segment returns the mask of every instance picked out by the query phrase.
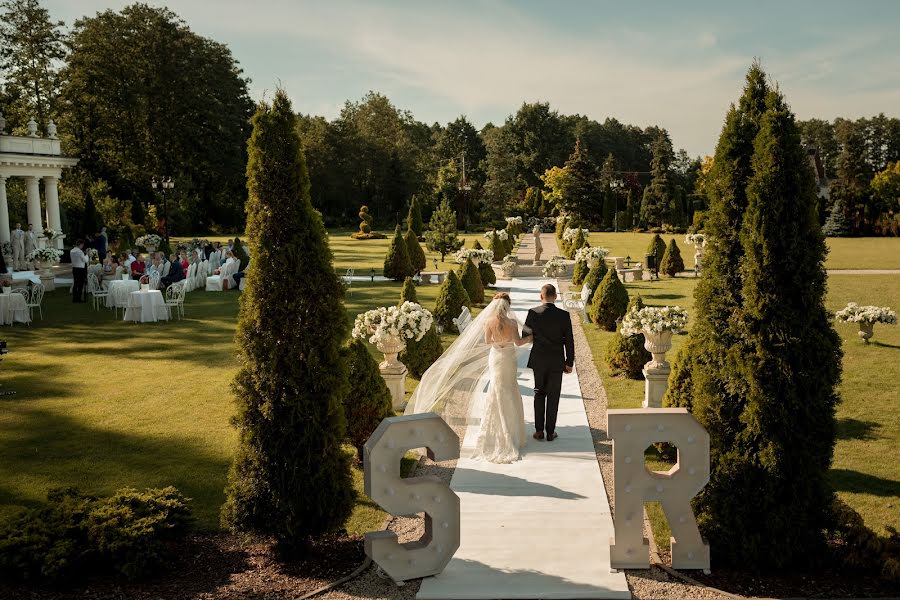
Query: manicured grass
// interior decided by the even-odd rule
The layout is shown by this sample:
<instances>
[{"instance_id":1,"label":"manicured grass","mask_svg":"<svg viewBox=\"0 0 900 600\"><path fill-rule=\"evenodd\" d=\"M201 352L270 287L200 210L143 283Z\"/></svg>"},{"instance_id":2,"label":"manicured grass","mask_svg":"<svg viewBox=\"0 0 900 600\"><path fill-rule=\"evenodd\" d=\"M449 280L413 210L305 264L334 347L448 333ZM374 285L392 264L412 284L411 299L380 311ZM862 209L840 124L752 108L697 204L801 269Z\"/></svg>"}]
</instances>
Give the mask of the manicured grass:
<instances>
[{"instance_id":1,"label":"manicured grass","mask_svg":"<svg viewBox=\"0 0 900 600\"><path fill-rule=\"evenodd\" d=\"M900 269L900 238L871 237L873 238L827 238L827 244L830 250L826 263L827 269ZM589 244L608 248L613 256L630 256L635 261L644 262L646 252L653 234L628 232L618 233L606 233L594 232L589 235ZM684 242L685 234L660 234L667 245L671 239L675 239L680 250L686 268L690 270L694 268L694 248Z\"/></svg>"},{"instance_id":2,"label":"manicured grass","mask_svg":"<svg viewBox=\"0 0 900 600\"><path fill-rule=\"evenodd\" d=\"M843 382L840 388L842 402L838 409L838 438L832 471L832 481L840 496L861 513L868 525L883 533L888 525L900 528L900 472L894 455L900 443L900 421L897 417L898 382L900 378L900 326L876 325L872 342L867 347L857 336L855 326L835 324L843 340L844 359ZM898 308L900 296L900 275L834 275L829 278L829 288L826 303L829 310L835 311L845 306L848 301ZM635 408L640 406L644 392L643 381L611 376L604 360L607 344L614 334L586 324L585 329L595 362L607 391L610 408ZM626 283L630 295L640 293L649 305L677 304L689 311L693 318L693 291L697 281L692 278L663 279L659 281ZM686 334L673 337L673 349L667 354L671 363L686 338ZM656 531L657 544L668 546L668 533ZM651 506L648 511L655 526L662 515ZM655 464L651 454L648 464Z\"/></svg>"}]
</instances>

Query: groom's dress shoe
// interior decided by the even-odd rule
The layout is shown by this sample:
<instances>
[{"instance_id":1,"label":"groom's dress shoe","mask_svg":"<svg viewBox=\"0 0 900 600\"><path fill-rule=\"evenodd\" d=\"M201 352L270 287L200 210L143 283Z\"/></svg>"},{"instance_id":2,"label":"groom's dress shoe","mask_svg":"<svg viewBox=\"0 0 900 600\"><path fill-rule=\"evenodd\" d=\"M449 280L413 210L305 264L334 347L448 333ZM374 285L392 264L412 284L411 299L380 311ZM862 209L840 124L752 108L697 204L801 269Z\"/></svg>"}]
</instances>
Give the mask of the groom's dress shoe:
<instances>
[{"instance_id":1,"label":"groom's dress shoe","mask_svg":"<svg viewBox=\"0 0 900 600\"><path fill-rule=\"evenodd\" d=\"M552 433L548 433L547 436L547 442L555 440L558 436L559 435L554 432Z\"/></svg>"},{"instance_id":2,"label":"groom's dress shoe","mask_svg":"<svg viewBox=\"0 0 900 600\"><path fill-rule=\"evenodd\" d=\"M538 431L533 434L533 438L537 440L543 440L544 438L544 434L542 431Z\"/></svg>"}]
</instances>

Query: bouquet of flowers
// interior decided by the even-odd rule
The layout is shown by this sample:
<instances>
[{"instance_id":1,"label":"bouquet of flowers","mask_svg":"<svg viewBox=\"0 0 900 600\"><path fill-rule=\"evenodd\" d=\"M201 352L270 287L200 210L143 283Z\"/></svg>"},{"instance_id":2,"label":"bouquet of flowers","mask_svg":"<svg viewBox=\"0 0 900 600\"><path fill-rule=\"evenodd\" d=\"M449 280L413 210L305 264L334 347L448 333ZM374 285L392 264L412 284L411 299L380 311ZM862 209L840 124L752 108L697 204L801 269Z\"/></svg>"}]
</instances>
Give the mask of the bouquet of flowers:
<instances>
[{"instance_id":1,"label":"bouquet of flowers","mask_svg":"<svg viewBox=\"0 0 900 600\"><path fill-rule=\"evenodd\" d=\"M572 242L574 241L576 237L578 232L578 228L566 228L563 234L563 238L565 241ZM589 235L589 231L586 227L581 229L585 238Z\"/></svg>"},{"instance_id":2,"label":"bouquet of flowers","mask_svg":"<svg viewBox=\"0 0 900 600\"><path fill-rule=\"evenodd\" d=\"M559 257L553 257L546 262L542 271L544 277L558 277L566 273L567 264Z\"/></svg>"},{"instance_id":3,"label":"bouquet of flowers","mask_svg":"<svg viewBox=\"0 0 900 600\"><path fill-rule=\"evenodd\" d=\"M575 257L576 262L583 262L590 264L592 260L602 261L609 253L608 249L601 247L589 247L583 247L576 250Z\"/></svg>"},{"instance_id":4,"label":"bouquet of flowers","mask_svg":"<svg viewBox=\"0 0 900 600\"><path fill-rule=\"evenodd\" d=\"M89 259L93 262L98 262L99 260L99 253L97 249L93 248L89 248L87 252L87 255Z\"/></svg>"},{"instance_id":5,"label":"bouquet of flowers","mask_svg":"<svg viewBox=\"0 0 900 600\"><path fill-rule=\"evenodd\" d=\"M59 262L63 252L54 248L46 247L44 248L35 249L26 256L26 261L46 261L55 264Z\"/></svg>"},{"instance_id":6,"label":"bouquet of flowers","mask_svg":"<svg viewBox=\"0 0 900 600\"><path fill-rule=\"evenodd\" d=\"M459 265L465 263L466 259L471 259L476 266L482 263L489 263L493 261L493 251L481 249L471 249L463 248L456 253L455 260Z\"/></svg>"},{"instance_id":7,"label":"bouquet of flowers","mask_svg":"<svg viewBox=\"0 0 900 600\"><path fill-rule=\"evenodd\" d=\"M685 238L685 244L692 245L702 247L706 245L706 235L702 233L688 233Z\"/></svg>"},{"instance_id":8,"label":"bouquet of flowers","mask_svg":"<svg viewBox=\"0 0 900 600\"><path fill-rule=\"evenodd\" d=\"M382 342L394 339L398 339L405 343L408 340L420 340L431 328L434 322L433 315L419 304L407 301L400 306L382 307L370 310L357 315L352 332L354 338L368 339L369 342L377 345Z\"/></svg>"},{"instance_id":9,"label":"bouquet of flowers","mask_svg":"<svg viewBox=\"0 0 900 600\"><path fill-rule=\"evenodd\" d=\"M521 216L514 216L512 217L506 217L505 220L508 224L510 224L514 226L523 224L523 220Z\"/></svg>"},{"instance_id":10,"label":"bouquet of flowers","mask_svg":"<svg viewBox=\"0 0 900 600\"><path fill-rule=\"evenodd\" d=\"M845 308L837 312L835 316L838 322L849 323L873 323L896 324L897 320L896 316L896 312L887 307L867 306L860 306L856 303L850 302Z\"/></svg>"},{"instance_id":11,"label":"bouquet of flowers","mask_svg":"<svg viewBox=\"0 0 900 600\"><path fill-rule=\"evenodd\" d=\"M51 240L55 239L61 236L63 232L48 228L43 229L43 235L47 238Z\"/></svg>"},{"instance_id":12,"label":"bouquet of flowers","mask_svg":"<svg viewBox=\"0 0 900 600\"><path fill-rule=\"evenodd\" d=\"M154 234L147 234L139 237L135 241L136 245L145 247L157 247L161 244L162 240L161 236Z\"/></svg>"},{"instance_id":13,"label":"bouquet of flowers","mask_svg":"<svg viewBox=\"0 0 900 600\"><path fill-rule=\"evenodd\" d=\"M679 332L683 330L687 323L688 317L687 311L677 306L667 306L661 307L649 306L639 310L631 309L623 319L621 332L623 336L629 337L643 332L660 333L666 331Z\"/></svg>"}]
</instances>

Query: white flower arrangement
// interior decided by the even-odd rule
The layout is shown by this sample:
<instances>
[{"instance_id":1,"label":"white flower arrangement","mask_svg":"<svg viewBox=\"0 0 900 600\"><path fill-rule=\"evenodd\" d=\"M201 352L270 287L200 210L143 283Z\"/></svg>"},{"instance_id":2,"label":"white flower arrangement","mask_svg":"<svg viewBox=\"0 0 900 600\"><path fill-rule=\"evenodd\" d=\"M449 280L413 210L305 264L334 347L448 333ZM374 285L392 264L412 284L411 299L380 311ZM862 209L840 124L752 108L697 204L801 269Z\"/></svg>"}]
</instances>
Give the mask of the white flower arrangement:
<instances>
[{"instance_id":1,"label":"white flower arrangement","mask_svg":"<svg viewBox=\"0 0 900 600\"><path fill-rule=\"evenodd\" d=\"M62 236L63 234L62 232L51 228L45 228L43 231L43 236L51 240L55 239Z\"/></svg>"},{"instance_id":2,"label":"white flower arrangement","mask_svg":"<svg viewBox=\"0 0 900 600\"><path fill-rule=\"evenodd\" d=\"M706 243L706 235L702 233L688 233L685 237L685 243L689 245L704 247Z\"/></svg>"},{"instance_id":3,"label":"white flower arrangement","mask_svg":"<svg viewBox=\"0 0 900 600\"><path fill-rule=\"evenodd\" d=\"M161 244L162 240L161 236L154 234L147 234L137 238L135 241L136 245L145 247L150 246L157 247Z\"/></svg>"},{"instance_id":4,"label":"white flower arrangement","mask_svg":"<svg viewBox=\"0 0 900 600\"><path fill-rule=\"evenodd\" d=\"M846 323L873 323L896 324L897 321L896 312L887 307L867 306L861 306L851 301L846 307L835 314L836 321Z\"/></svg>"},{"instance_id":5,"label":"white flower arrangement","mask_svg":"<svg viewBox=\"0 0 900 600\"><path fill-rule=\"evenodd\" d=\"M59 262L63 252L54 248L46 247L34 250L26 256L26 261L46 261L54 264Z\"/></svg>"},{"instance_id":6,"label":"white flower arrangement","mask_svg":"<svg viewBox=\"0 0 900 600\"><path fill-rule=\"evenodd\" d=\"M98 261L99 259L99 253L97 249L93 248L89 248L87 252L87 257L93 261Z\"/></svg>"},{"instance_id":7,"label":"white flower arrangement","mask_svg":"<svg viewBox=\"0 0 900 600\"><path fill-rule=\"evenodd\" d=\"M603 261L609 254L609 250L602 247L596 247L586 246L588 247L583 247L576 250L575 257L576 262L584 262L589 264L593 260Z\"/></svg>"},{"instance_id":8,"label":"white flower arrangement","mask_svg":"<svg viewBox=\"0 0 900 600\"><path fill-rule=\"evenodd\" d=\"M546 262L543 268L542 273L544 277L558 277L566 273L567 266L563 259L557 257L553 257Z\"/></svg>"},{"instance_id":9,"label":"white flower arrangement","mask_svg":"<svg viewBox=\"0 0 900 600\"><path fill-rule=\"evenodd\" d=\"M209 243L209 241L205 239L197 238L193 238L188 244L188 248L191 252L198 249L202 249L206 247Z\"/></svg>"},{"instance_id":10,"label":"white flower arrangement","mask_svg":"<svg viewBox=\"0 0 900 600\"><path fill-rule=\"evenodd\" d=\"M563 223L565 222L570 218L566 215L561 215L557 217L556 218L555 222L558 223Z\"/></svg>"},{"instance_id":11,"label":"white flower arrangement","mask_svg":"<svg viewBox=\"0 0 900 600\"><path fill-rule=\"evenodd\" d=\"M420 341L431 328L434 322L433 315L419 304L407 301L400 306L382 307L370 310L357 315L352 332L354 338L368 339L370 343L377 345L386 341L399 340L405 344L408 340Z\"/></svg>"},{"instance_id":12,"label":"white flower arrangement","mask_svg":"<svg viewBox=\"0 0 900 600\"><path fill-rule=\"evenodd\" d=\"M506 217L505 220L508 224L514 225L522 225L523 223L523 218L520 216L514 216L512 217Z\"/></svg>"},{"instance_id":13,"label":"white flower arrangement","mask_svg":"<svg viewBox=\"0 0 900 600\"><path fill-rule=\"evenodd\" d=\"M502 262L502 265L510 265L517 266L518 262L517 263L517 258L515 255L511 254L507 254L504 258Z\"/></svg>"},{"instance_id":14,"label":"white flower arrangement","mask_svg":"<svg viewBox=\"0 0 900 600\"><path fill-rule=\"evenodd\" d=\"M578 228L566 228L563 234L563 239L566 241L573 242L575 239L579 230ZM584 237L588 237L589 231L586 227L581 229L583 233Z\"/></svg>"},{"instance_id":15,"label":"white flower arrangement","mask_svg":"<svg viewBox=\"0 0 900 600\"><path fill-rule=\"evenodd\" d=\"M623 317L621 332L625 337L636 335L643 332L660 333L666 331L679 332L683 330L687 323L688 317L688 312L677 306L665 306L661 307L649 306L639 310L632 309Z\"/></svg>"},{"instance_id":16,"label":"white flower arrangement","mask_svg":"<svg viewBox=\"0 0 900 600\"><path fill-rule=\"evenodd\" d=\"M508 235L505 229L489 231L484 234L484 237L490 240L496 235L501 240L505 241L508 239Z\"/></svg>"},{"instance_id":17,"label":"white flower arrangement","mask_svg":"<svg viewBox=\"0 0 900 600\"><path fill-rule=\"evenodd\" d=\"M481 249L470 249L464 248L456 252L455 261L459 264L465 263L466 259L471 259L476 266L482 263L491 263L493 260L493 251Z\"/></svg>"}]
</instances>

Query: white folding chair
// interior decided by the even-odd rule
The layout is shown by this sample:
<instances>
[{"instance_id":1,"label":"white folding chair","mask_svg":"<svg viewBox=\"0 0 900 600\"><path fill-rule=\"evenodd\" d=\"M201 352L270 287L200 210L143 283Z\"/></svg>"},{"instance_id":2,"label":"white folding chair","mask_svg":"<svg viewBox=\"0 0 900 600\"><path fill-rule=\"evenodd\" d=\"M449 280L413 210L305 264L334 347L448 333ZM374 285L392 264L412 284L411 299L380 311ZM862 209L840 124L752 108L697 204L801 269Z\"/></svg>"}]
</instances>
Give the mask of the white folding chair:
<instances>
[{"instance_id":1,"label":"white folding chair","mask_svg":"<svg viewBox=\"0 0 900 600\"><path fill-rule=\"evenodd\" d=\"M190 264L187 271L184 282L184 286L185 292L193 291L196 282L195 278L197 266L196 264Z\"/></svg>"},{"instance_id":2,"label":"white folding chair","mask_svg":"<svg viewBox=\"0 0 900 600\"><path fill-rule=\"evenodd\" d=\"M177 283L173 284L166 290L165 300L165 304L169 314L169 319L172 320L172 308L174 307L179 316L179 319L183 318L184 314L183 306L185 294L185 287L181 281Z\"/></svg>"},{"instance_id":3,"label":"white folding chair","mask_svg":"<svg viewBox=\"0 0 900 600\"><path fill-rule=\"evenodd\" d=\"M150 274L149 279L149 286L151 290L158 290L161 278L161 276L158 271L155 271Z\"/></svg>"},{"instance_id":4,"label":"white folding chair","mask_svg":"<svg viewBox=\"0 0 900 600\"><path fill-rule=\"evenodd\" d=\"M98 310L99 308L100 300L108 297L109 293L108 291L102 288L98 278L95 273L88 273L88 293L91 294L93 309Z\"/></svg>"},{"instance_id":5,"label":"white folding chair","mask_svg":"<svg viewBox=\"0 0 900 600\"><path fill-rule=\"evenodd\" d=\"M26 295L26 305L29 310L31 319L33 320L33 312L36 307L38 310L42 321L42 310L41 305L45 290L43 284L32 284L32 290L30 300Z\"/></svg>"},{"instance_id":6,"label":"white folding chair","mask_svg":"<svg viewBox=\"0 0 900 600\"><path fill-rule=\"evenodd\" d=\"M118 320L118 310L123 309L123 318L125 310L128 308L128 303L130 291L127 287L123 285L113 287L113 301L114 315Z\"/></svg>"},{"instance_id":7,"label":"white folding chair","mask_svg":"<svg viewBox=\"0 0 900 600\"><path fill-rule=\"evenodd\" d=\"M348 268L345 275L342 279L346 289L349 295L352 295L352 284L354 273L354 268Z\"/></svg>"}]
</instances>

